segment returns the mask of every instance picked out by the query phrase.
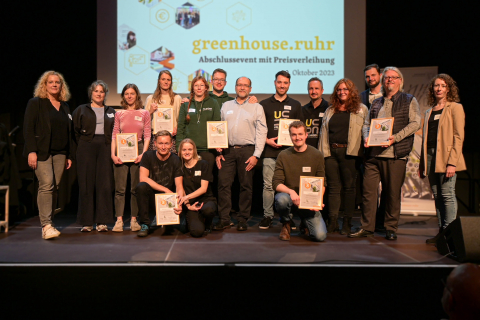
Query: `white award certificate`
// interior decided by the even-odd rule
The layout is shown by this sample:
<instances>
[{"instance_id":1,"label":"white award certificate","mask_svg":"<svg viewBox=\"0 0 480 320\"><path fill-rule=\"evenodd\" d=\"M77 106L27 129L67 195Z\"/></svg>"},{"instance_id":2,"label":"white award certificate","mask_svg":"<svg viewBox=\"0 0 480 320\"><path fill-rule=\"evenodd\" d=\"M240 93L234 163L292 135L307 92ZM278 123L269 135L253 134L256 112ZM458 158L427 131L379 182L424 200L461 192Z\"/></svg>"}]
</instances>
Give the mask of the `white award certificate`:
<instances>
[{"instance_id":1,"label":"white award certificate","mask_svg":"<svg viewBox=\"0 0 480 320\"><path fill-rule=\"evenodd\" d=\"M178 208L177 199L177 193L161 193L155 195L156 219L158 225L169 225L180 224L180 216L174 212L174 208Z\"/></svg>"},{"instance_id":2,"label":"white award certificate","mask_svg":"<svg viewBox=\"0 0 480 320\"><path fill-rule=\"evenodd\" d=\"M117 155L121 160L123 162L134 162L138 155L138 146L137 133L120 133L116 135Z\"/></svg>"},{"instance_id":3,"label":"white award certificate","mask_svg":"<svg viewBox=\"0 0 480 320\"><path fill-rule=\"evenodd\" d=\"M389 144L388 138L392 135L392 133L394 120L393 116L389 118L382 118L372 119L371 121L369 134L367 146L384 146Z\"/></svg>"},{"instance_id":4,"label":"white award certificate","mask_svg":"<svg viewBox=\"0 0 480 320\"><path fill-rule=\"evenodd\" d=\"M207 121L207 145L209 149L220 148L228 148L228 134L227 121Z\"/></svg>"},{"instance_id":5,"label":"white award certificate","mask_svg":"<svg viewBox=\"0 0 480 320\"><path fill-rule=\"evenodd\" d=\"M287 146L293 146L293 143L290 137L289 126L292 122L297 121L299 120L297 119L281 119L279 120L278 133L278 138L276 142L278 145Z\"/></svg>"},{"instance_id":6,"label":"white award certificate","mask_svg":"<svg viewBox=\"0 0 480 320\"><path fill-rule=\"evenodd\" d=\"M174 126L174 118L173 113L174 111L172 107L161 108L159 107L154 114L153 121L154 121L153 126L154 129L153 132L155 134L160 131L165 130L169 131L171 133L173 132Z\"/></svg>"},{"instance_id":7,"label":"white award certificate","mask_svg":"<svg viewBox=\"0 0 480 320\"><path fill-rule=\"evenodd\" d=\"M323 199L323 195L324 177L304 176L300 176L300 186L299 191L300 203L299 208L303 209L307 209L322 210Z\"/></svg>"}]
</instances>

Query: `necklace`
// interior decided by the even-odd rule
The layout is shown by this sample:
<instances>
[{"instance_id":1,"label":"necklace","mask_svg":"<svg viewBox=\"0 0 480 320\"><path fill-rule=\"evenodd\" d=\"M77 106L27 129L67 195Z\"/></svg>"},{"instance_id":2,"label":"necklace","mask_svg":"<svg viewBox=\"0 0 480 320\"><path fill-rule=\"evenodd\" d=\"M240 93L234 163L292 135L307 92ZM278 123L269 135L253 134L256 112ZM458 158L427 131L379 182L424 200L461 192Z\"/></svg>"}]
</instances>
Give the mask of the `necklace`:
<instances>
[{"instance_id":1,"label":"necklace","mask_svg":"<svg viewBox=\"0 0 480 320\"><path fill-rule=\"evenodd\" d=\"M197 101L195 101L195 106L197 113L197 125L200 121L203 105L204 100L202 100L201 105L199 110L197 110Z\"/></svg>"}]
</instances>

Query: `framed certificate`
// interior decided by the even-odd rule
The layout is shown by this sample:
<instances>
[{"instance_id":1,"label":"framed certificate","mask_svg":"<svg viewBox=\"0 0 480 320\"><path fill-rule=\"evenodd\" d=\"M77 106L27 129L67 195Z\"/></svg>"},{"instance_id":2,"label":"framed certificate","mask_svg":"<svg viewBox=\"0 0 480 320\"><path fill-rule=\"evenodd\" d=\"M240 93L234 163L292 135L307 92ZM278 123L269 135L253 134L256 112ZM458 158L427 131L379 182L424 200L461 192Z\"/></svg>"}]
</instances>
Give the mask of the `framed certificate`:
<instances>
[{"instance_id":1,"label":"framed certificate","mask_svg":"<svg viewBox=\"0 0 480 320\"><path fill-rule=\"evenodd\" d=\"M392 134L394 120L393 116L389 118L381 118L371 119L370 129L369 134L367 146L384 146L389 144L388 139Z\"/></svg>"},{"instance_id":2,"label":"framed certificate","mask_svg":"<svg viewBox=\"0 0 480 320\"><path fill-rule=\"evenodd\" d=\"M169 131L171 133L173 132L174 126L174 120L173 111L174 113L173 107L167 107L161 108L159 107L154 114L153 119L154 123L153 124L153 133L155 134L160 131L165 130Z\"/></svg>"},{"instance_id":3,"label":"framed certificate","mask_svg":"<svg viewBox=\"0 0 480 320\"><path fill-rule=\"evenodd\" d=\"M307 209L322 210L323 198L324 177L304 176L300 176L300 187L299 191L300 203L299 208L303 209Z\"/></svg>"},{"instance_id":4,"label":"framed certificate","mask_svg":"<svg viewBox=\"0 0 480 320\"><path fill-rule=\"evenodd\" d=\"M207 121L207 145L209 149L220 148L228 148L228 132L227 121Z\"/></svg>"},{"instance_id":5,"label":"framed certificate","mask_svg":"<svg viewBox=\"0 0 480 320\"><path fill-rule=\"evenodd\" d=\"M180 216L174 213L174 208L178 208L177 197L177 193L162 193L160 194L156 194L155 197L156 217L157 225L169 225L180 224Z\"/></svg>"},{"instance_id":6,"label":"framed certificate","mask_svg":"<svg viewBox=\"0 0 480 320\"><path fill-rule=\"evenodd\" d=\"M278 138L276 143L279 145L288 146L293 146L293 143L290 137L289 126L292 122L297 121L299 120L297 119L281 119L279 120L278 133Z\"/></svg>"},{"instance_id":7,"label":"framed certificate","mask_svg":"<svg viewBox=\"0 0 480 320\"><path fill-rule=\"evenodd\" d=\"M121 133L116 135L116 143L117 155L121 160L123 162L134 162L138 155L138 144L137 133Z\"/></svg>"}]
</instances>

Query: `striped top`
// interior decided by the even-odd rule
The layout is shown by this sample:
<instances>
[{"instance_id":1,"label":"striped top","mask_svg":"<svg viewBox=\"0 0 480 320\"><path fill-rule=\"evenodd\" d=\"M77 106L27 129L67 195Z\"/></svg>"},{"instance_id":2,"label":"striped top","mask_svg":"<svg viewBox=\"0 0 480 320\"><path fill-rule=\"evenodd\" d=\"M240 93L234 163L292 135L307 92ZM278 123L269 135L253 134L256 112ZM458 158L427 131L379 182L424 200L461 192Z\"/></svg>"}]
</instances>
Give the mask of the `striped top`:
<instances>
[{"instance_id":1,"label":"striped top","mask_svg":"<svg viewBox=\"0 0 480 320\"><path fill-rule=\"evenodd\" d=\"M112 136L112 140L116 140L116 133L137 133L138 141L151 139L151 121L149 111L142 109L137 110L123 110L115 112L115 119L113 131Z\"/></svg>"}]
</instances>

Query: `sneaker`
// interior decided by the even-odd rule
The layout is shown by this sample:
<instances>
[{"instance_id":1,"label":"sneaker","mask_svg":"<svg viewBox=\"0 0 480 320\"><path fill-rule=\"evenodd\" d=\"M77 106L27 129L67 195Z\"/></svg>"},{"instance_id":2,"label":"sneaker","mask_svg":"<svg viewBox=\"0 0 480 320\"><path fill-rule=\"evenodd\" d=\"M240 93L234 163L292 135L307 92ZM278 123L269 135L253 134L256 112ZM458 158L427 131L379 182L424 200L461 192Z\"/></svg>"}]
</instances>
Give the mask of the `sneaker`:
<instances>
[{"instance_id":1,"label":"sneaker","mask_svg":"<svg viewBox=\"0 0 480 320\"><path fill-rule=\"evenodd\" d=\"M97 224L96 229L99 232L107 232L108 230L107 226L103 224Z\"/></svg>"},{"instance_id":2,"label":"sneaker","mask_svg":"<svg viewBox=\"0 0 480 320\"><path fill-rule=\"evenodd\" d=\"M291 224L287 222L283 224L282 229L279 236L279 239L285 241L289 241L290 239L291 228Z\"/></svg>"},{"instance_id":3,"label":"sneaker","mask_svg":"<svg viewBox=\"0 0 480 320\"><path fill-rule=\"evenodd\" d=\"M122 220L117 220L114 227L113 227L112 231L115 232L123 232L123 226L124 224Z\"/></svg>"},{"instance_id":4,"label":"sneaker","mask_svg":"<svg viewBox=\"0 0 480 320\"><path fill-rule=\"evenodd\" d=\"M49 224L42 228L42 238L45 239L50 239L58 237L60 234L60 232L51 225Z\"/></svg>"},{"instance_id":5,"label":"sneaker","mask_svg":"<svg viewBox=\"0 0 480 320\"><path fill-rule=\"evenodd\" d=\"M237 225L237 231L246 231L248 229L248 225L247 225L246 221L239 221Z\"/></svg>"},{"instance_id":6,"label":"sneaker","mask_svg":"<svg viewBox=\"0 0 480 320\"><path fill-rule=\"evenodd\" d=\"M294 219L290 219L289 223L290 223L291 230L296 230L297 228L297 227L294 221L292 220Z\"/></svg>"},{"instance_id":7,"label":"sneaker","mask_svg":"<svg viewBox=\"0 0 480 320\"><path fill-rule=\"evenodd\" d=\"M272 221L273 219L269 217L264 217L260 223L259 224L259 228L262 229L267 229L271 227L272 225Z\"/></svg>"},{"instance_id":8,"label":"sneaker","mask_svg":"<svg viewBox=\"0 0 480 320\"><path fill-rule=\"evenodd\" d=\"M140 231L141 229L141 227L136 219L132 219L130 222L130 230L134 232Z\"/></svg>"},{"instance_id":9,"label":"sneaker","mask_svg":"<svg viewBox=\"0 0 480 320\"><path fill-rule=\"evenodd\" d=\"M82 232L91 232L93 230L93 226L84 226L79 230Z\"/></svg>"},{"instance_id":10,"label":"sneaker","mask_svg":"<svg viewBox=\"0 0 480 320\"><path fill-rule=\"evenodd\" d=\"M221 221L219 221L213 228L213 230L218 230L216 231L226 229L231 227L231 226L230 222L225 223L225 224Z\"/></svg>"},{"instance_id":11,"label":"sneaker","mask_svg":"<svg viewBox=\"0 0 480 320\"><path fill-rule=\"evenodd\" d=\"M137 236L140 237L144 237L148 236L149 232L149 228L150 229L148 225L144 224L142 224L141 227L140 231L138 231Z\"/></svg>"}]
</instances>

